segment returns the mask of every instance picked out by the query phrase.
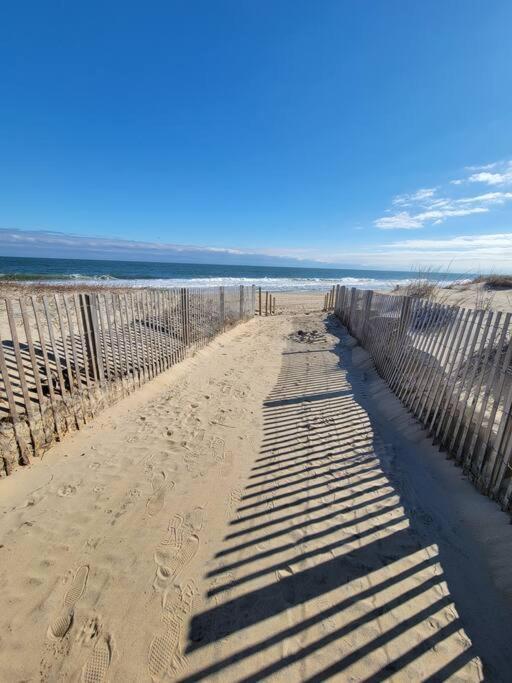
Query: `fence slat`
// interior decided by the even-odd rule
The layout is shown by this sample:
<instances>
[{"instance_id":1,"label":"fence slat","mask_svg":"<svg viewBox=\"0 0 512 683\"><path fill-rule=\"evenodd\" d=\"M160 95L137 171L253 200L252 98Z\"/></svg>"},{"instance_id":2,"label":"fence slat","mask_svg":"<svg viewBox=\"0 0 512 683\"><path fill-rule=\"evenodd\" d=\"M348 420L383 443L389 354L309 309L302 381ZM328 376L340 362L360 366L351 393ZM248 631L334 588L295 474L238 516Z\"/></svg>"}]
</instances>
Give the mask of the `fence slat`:
<instances>
[{"instance_id":1,"label":"fence slat","mask_svg":"<svg viewBox=\"0 0 512 683\"><path fill-rule=\"evenodd\" d=\"M2 450L0 463L9 474L15 460L28 465L31 453L38 455L42 448L63 437L66 432L80 427L106 403L111 403L186 357L189 351L201 348L226 327L248 319L255 314L256 289L240 285L231 287L133 291L120 293L110 290L30 296L25 300L9 298L0 312L5 318L6 340L0 339L0 397L7 417L0 431ZM275 298L268 294L268 313L275 313Z\"/></svg>"},{"instance_id":2,"label":"fence slat","mask_svg":"<svg viewBox=\"0 0 512 683\"><path fill-rule=\"evenodd\" d=\"M512 504L512 337L511 333L512 313L464 309L419 299L398 298L389 295L335 286L325 296L325 309L333 309L338 317L369 352L379 373L412 414L422 422L430 435L469 472L484 491L497 498L506 509Z\"/></svg>"},{"instance_id":3,"label":"fence slat","mask_svg":"<svg viewBox=\"0 0 512 683\"><path fill-rule=\"evenodd\" d=\"M27 446L23 437L15 400L4 353L4 346L2 337L0 335L0 373L2 376L12 424L16 441L18 448L20 462L25 465L30 464L30 460ZM3 457L4 468L7 475L11 474L11 464L6 454Z\"/></svg>"},{"instance_id":4,"label":"fence slat","mask_svg":"<svg viewBox=\"0 0 512 683\"><path fill-rule=\"evenodd\" d=\"M49 433L46 417L46 402L43 391L33 338L32 331L28 314L24 301L20 298L19 303L29 355L31 362L34 382L38 399L39 412L42 425L42 430L44 437L44 446L51 440L51 429Z\"/></svg>"}]
</instances>

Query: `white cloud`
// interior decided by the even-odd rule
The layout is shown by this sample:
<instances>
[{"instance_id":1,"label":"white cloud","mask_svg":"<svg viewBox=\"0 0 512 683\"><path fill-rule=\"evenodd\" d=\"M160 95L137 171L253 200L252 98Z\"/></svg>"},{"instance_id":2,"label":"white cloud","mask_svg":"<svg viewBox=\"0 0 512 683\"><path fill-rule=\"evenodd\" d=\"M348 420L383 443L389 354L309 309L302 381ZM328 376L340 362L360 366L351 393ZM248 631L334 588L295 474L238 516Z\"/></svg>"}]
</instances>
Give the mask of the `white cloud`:
<instances>
[{"instance_id":1,"label":"white cloud","mask_svg":"<svg viewBox=\"0 0 512 683\"><path fill-rule=\"evenodd\" d=\"M434 239L413 238L388 242L367 250L334 253L330 255L331 260L352 263L356 266L409 270L414 270L420 266L436 268L455 273L496 272L512 272L512 231L503 233L468 235Z\"/></svg>"},{"instance_id":2,"label":"white cloud","mask_svg":"<svg viewBox=\"0 0 512 683\"><path fill-rule=\"evenodd\" d=\"M439 196L437 188L423 188L414 192L395 196L392 200L392 206L395 210L386 210L386 214L373 222L376 227L383 230L406 229L419 229L430 223L436 225L442 223L447 219L485 213L489 212L492 205L499 205L512 200L512 192L502 191L489 192L473 196L457 197L457 192L454 188L447 196ZM450 181L450 185L460 186L466 183L480 182L493 186L512 184L512 161L494 163L479 167L470 167L466 170L475 171L465 179L457 179Z\"/></svg>"},{"instance_id":3,"label":"white cloud","mask_svg":"<svg viewBox=\"0 0 512 683\"><path fill-rule=\"evenodd\" d=\"M415 192L416 193L408 194L398 195L392 200L392 204L396 206L410 206L431 199L434 195L436 191L436 188L422 188Z\"/></svg>"},{"instance_id":4,"label":"white cloud","mask_svg":"<svg viewBox=\"0 0 512 683\"><path fill-rule=\"evenodd\" d=\"M490 163L483 165L472 166L468 166L467 165L466 170L473 172L484 171L488 171L498 167L504 163L503 161L497 161L495 162Z\"/></svg>"},{"instance_id":5,"label":"white cloud","mask_svg":"<svg viewBox=\"0 0 512 683\"><path fill-rule=\"evenodd\" d=\"M512 199L512 192L494 192L490 193L486 193L482 195L478 195L473 197L468 197L455 200L456 204L481 203L493 203L502 204L507 201Z\"/></svg>"},{"instance_id":6,"label":"white cloud","mask_svg":"<svg viewBox=\"0 0 512 683\"><path fill-rule=\"evenodd\" d=\"M508 185L512 185L512 160L496 162L480 166L474 166L466 167L466 170L472 172L468 177L457 179L450 181L452 185L461 185L467 183L483 183L491 186Z\"/></svg>"},{"instance_id":7,"label":"white cloud","mask_svg":"<svg viewBox=\"0 0 512 683\"><path fill-rule=\"evenodd\" d=\"M417 229L423 227L423 222L417 218L411 215L406 211L394 215L383 217L375 221L375 226L382 230L401 229Z\"/></svg>"},{"instance_id":8,"label":"white cloud","mask_svg":"<svg viewBox=\"0 0 512 683\"><path fill-rule=\"evenodd\" d=\"M510 170L503 173L499 173L481 172L473 174L468 178L468 182L478 182L483 183L494 186L497 185L512 184L512 167Z\"/></svg>"},{"instance_id":9,"label":"white cloud","mask_svg":"<svg viewBox=\"0 0 512 683\"><path fill-rule=\"evenodd\" d=\"M448 218L459 217L489 212L489 208L484 206L467 208L458 208L447 202L442 208L438 208L439 204L428 210L412 215L408 212L401 212L394 215L383 217L375 221L375 226L382 230L403 229L419 229L424 227L425 223L432 222L439 224Z\"/></svg>"},{"instance_id":10,"label":"white cloud","mask_svg":"<svg viewBox=\"0 0 512 683\"><path fill-rule=\"evenodd\" d=\"M338 249L322 249L315 247L254 249L246 248L206 246L195 246L153 242L143 242L109 238L83 236L45 231L29 231L0 229L0 248L4 254L45 255L78 258L112 258L205 263L266 264L273 265L338 264L351 267L369 267L408 270L421 266L433 267L460 273L473 272L512 272L512 231L492 234L467 235L434 239L414 238L392 240L369 248L364 247L347 249L341 237Z\"/></svg>"},{"instance_id":11,"label":"white cloud","mask_svg":"<svg viewBox=\"0 0 512 683\"><path fill-rule=\"evenodd\" d=\"M452 248L470 250L488 248L503 248L512 249L512 233L494 233L496 234L478 235L465 235L448 238L434 239L413 239L401 240L385 245L390 248L400 248L443 249Z\"/></svg>"}]
</instances>

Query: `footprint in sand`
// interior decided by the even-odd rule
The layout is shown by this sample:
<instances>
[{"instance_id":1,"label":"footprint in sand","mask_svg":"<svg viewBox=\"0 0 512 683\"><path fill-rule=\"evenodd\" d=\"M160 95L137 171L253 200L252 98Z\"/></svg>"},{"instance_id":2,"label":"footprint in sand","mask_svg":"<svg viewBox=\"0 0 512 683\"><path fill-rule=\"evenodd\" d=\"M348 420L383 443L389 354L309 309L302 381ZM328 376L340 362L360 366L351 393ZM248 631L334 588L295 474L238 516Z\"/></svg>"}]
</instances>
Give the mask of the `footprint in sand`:
<instances>
[{"instance_id":1,"label":"footprint in sand","mask_svg":"<svg viewBox=\"0 0 512 683\"><path fill-rule=\"evenodd\" d=\"M203 528L206 518L206 513L203 507L197 506L194 510L186 515L186 525L193 531L199 532Z\"/></svg>"},{"instance_id":2,"label":"footprint in sand","mask_svg":"<svg viewBox=\"0 0 512 683\"><path fill-rule=\"evenodd\" d=\"M218 464L223 463L225 458L225 443L223 439L219 437L213 437L211 444L211 450L214 461Z\"/></svg>"},{"instance_id":3,"label":"footprint in sand","mask_svg":"<svg viewBox=\"0 0 512 683\"><path fill-rule=\"evenodd\" d=\"M185 541L182 546L176 553L172 554L162 551L157 551L154 556L155 562L157 566L153 587L157 591L161 591L166 590L172 580L174 580L192 560L196 554L199 546L199 537L195 534L191 534Z\"/></svg>"},{"instance_id":4,"label":"footprint in sand","mask_svg":"<svg viewBox=\"0 0 512 683\"><path fill-rule=\"evenodd\" d=\"M100 636L89 658L85 664L82 673L81 679L82 683L103 683L106 679L112 656L112 651L110 637L108 636Z\"/></svg>"},{"instance_id":5,"label":"footprint in sand","mask_svg":"<svg viewBox=\"0 0 512 683\"><path fill-rule=\"evenodd\" d=\"M152 484L153 492L146 504L147 511L150 516L154 516L160 512L164 505L167 491L174 487L174 481L166 482L167 475L162 471L152 477Z\"/></svg>"},{"instance_id":6,"label":"footprint in sand","mask_svg":"<svg viewBox=\"0 0 512 683\"><path fill-rule=\"evenodd\" d=\"M148 657L148 669L152 680L159 680L166 675L171 668L176 672L184 667L185 661L179 650L180 636L185 618L191 611L194 599L198 592L196 584L192 581L188 581L175 595L165 598L163 620L165 625L161 632L154 637L150 645Z\"/></svg>"},{"instance_id":7,"label":"footprint in sand","mask_svg":"<svg viewBox=\"0 0 512 683\"><path fill-rule=\"evenodd\" d=\"M149 674L153 680L158 680L165 676L178 654L178 650L181 628L181 624L175 617L171 618L162 632L154 637L149 647L148 666Z\"/></svg>"},{"instance_id":8,"label":"footprint in sand","mask_svg":"<svg viewBox=\"0 0 512 683\"><path fill-rule=\"evenodd\" d=\"M57 491L57 494L62 497L68 497L75 494L77 491L77 487L73 485L66 485L59 487Z\"/></svg>"},{"instance_id":9,"label":"footprint in sand","mask_svg":"<svg viewBox=\"0 0 512 683\"><path fill-rule=\"evenodd\" d=\"M177 549L181 548L183 540L183 525L184 521L182 516L176 513L171 519L168 526L168 534L161 542L162 545L167 545L173 548Z\"/></svg>"},{"instance_id":10,"label":"footprint in sand","mask_svg":"<svg viewBox=\"0 0 512 683\"><path fill-rule=\"evenodd\" d=\"M199 592L196 583L191 579L186 581L184 585L178 588L174 594L166 594L163 601L163 621L166 622L173 617L182 620L191 612L193 601Z\"/></svg>"},{"instance_id":11,"label":"footprint in sand","mask_svg":"<svg viewBox=\"0 0 512 683\"><path fill-rule=\"evenodd\" d=\"M52 639L61 639L66 635L72 624L75 605L82 596L85 590L89 571L88 565L83 565L76 572L71 585L64 598L63 605L60 613L52 622L48 628L48 636Z\"/></svg>"}]
</instances>

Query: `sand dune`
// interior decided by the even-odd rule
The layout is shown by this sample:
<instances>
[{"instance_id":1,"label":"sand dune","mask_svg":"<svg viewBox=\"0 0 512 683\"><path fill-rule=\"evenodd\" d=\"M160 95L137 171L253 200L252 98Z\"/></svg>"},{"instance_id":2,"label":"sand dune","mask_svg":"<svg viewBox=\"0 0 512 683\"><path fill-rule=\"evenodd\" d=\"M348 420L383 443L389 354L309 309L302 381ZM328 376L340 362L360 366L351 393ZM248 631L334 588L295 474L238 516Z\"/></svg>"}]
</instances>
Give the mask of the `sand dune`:
<instances>
[{"instance_id":1,"label":"sand dune","mask_svg":"<svg viewBox=\"0 0 512 683\"><path fill-rule=\"evenodd\" d=\"M169 681L472 680L508 680L508 637L512 630L510 568L512 532L508 519L492 502L478 495L467 481L428 444L419 429L373 373L365 354L332 318L326 319L313 301L294 311L282 305L279 316L257 319L228 332L199 353L143 387L54 448L42 460L2 481L0 532L2 607L0 614L0 681Z\"/></svg>"}]
</instances>

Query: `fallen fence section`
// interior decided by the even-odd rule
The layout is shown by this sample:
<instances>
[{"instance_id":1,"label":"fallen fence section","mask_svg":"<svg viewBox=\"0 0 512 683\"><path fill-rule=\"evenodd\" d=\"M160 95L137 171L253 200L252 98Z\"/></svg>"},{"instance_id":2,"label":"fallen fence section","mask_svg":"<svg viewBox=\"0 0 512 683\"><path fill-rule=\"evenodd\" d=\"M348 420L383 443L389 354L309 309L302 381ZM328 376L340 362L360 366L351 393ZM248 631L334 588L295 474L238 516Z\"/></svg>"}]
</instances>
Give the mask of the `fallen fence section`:
<instances>
[{"instance_id":1,"label":"fallen fence section","mask_svg":"<svg viewBox=\"0 0 512 683\"><path fill-rule=\"evenodd\" d=\"M37 456L67 432L79 428L105 406L124 396L181 360L192 351L203 346L216 335L237 323L253 317L255 308L255 287L234 287L158 290L138 290L122 293L105 290L84 293L49 294L0 299L0 476L8 475L17 463L28 464L31 456Z\"/></svg>"},{"instance_id":2,"label":"fallen fence section","mask_svg":"<svg viewBox=\"0 0 512 683\"><path fill-rule=\"evenodd\" d=\"M474 310L439 304L428 300L383 294L371 291L337 286L334 295L334 312L370 354L379 373L402 402L423 425L433 440L461 465L478 489L510 511L512 494L512 424L511 415L512 393L512 363L511 314L490 310Z\"/></svg>"}]
</instances>

